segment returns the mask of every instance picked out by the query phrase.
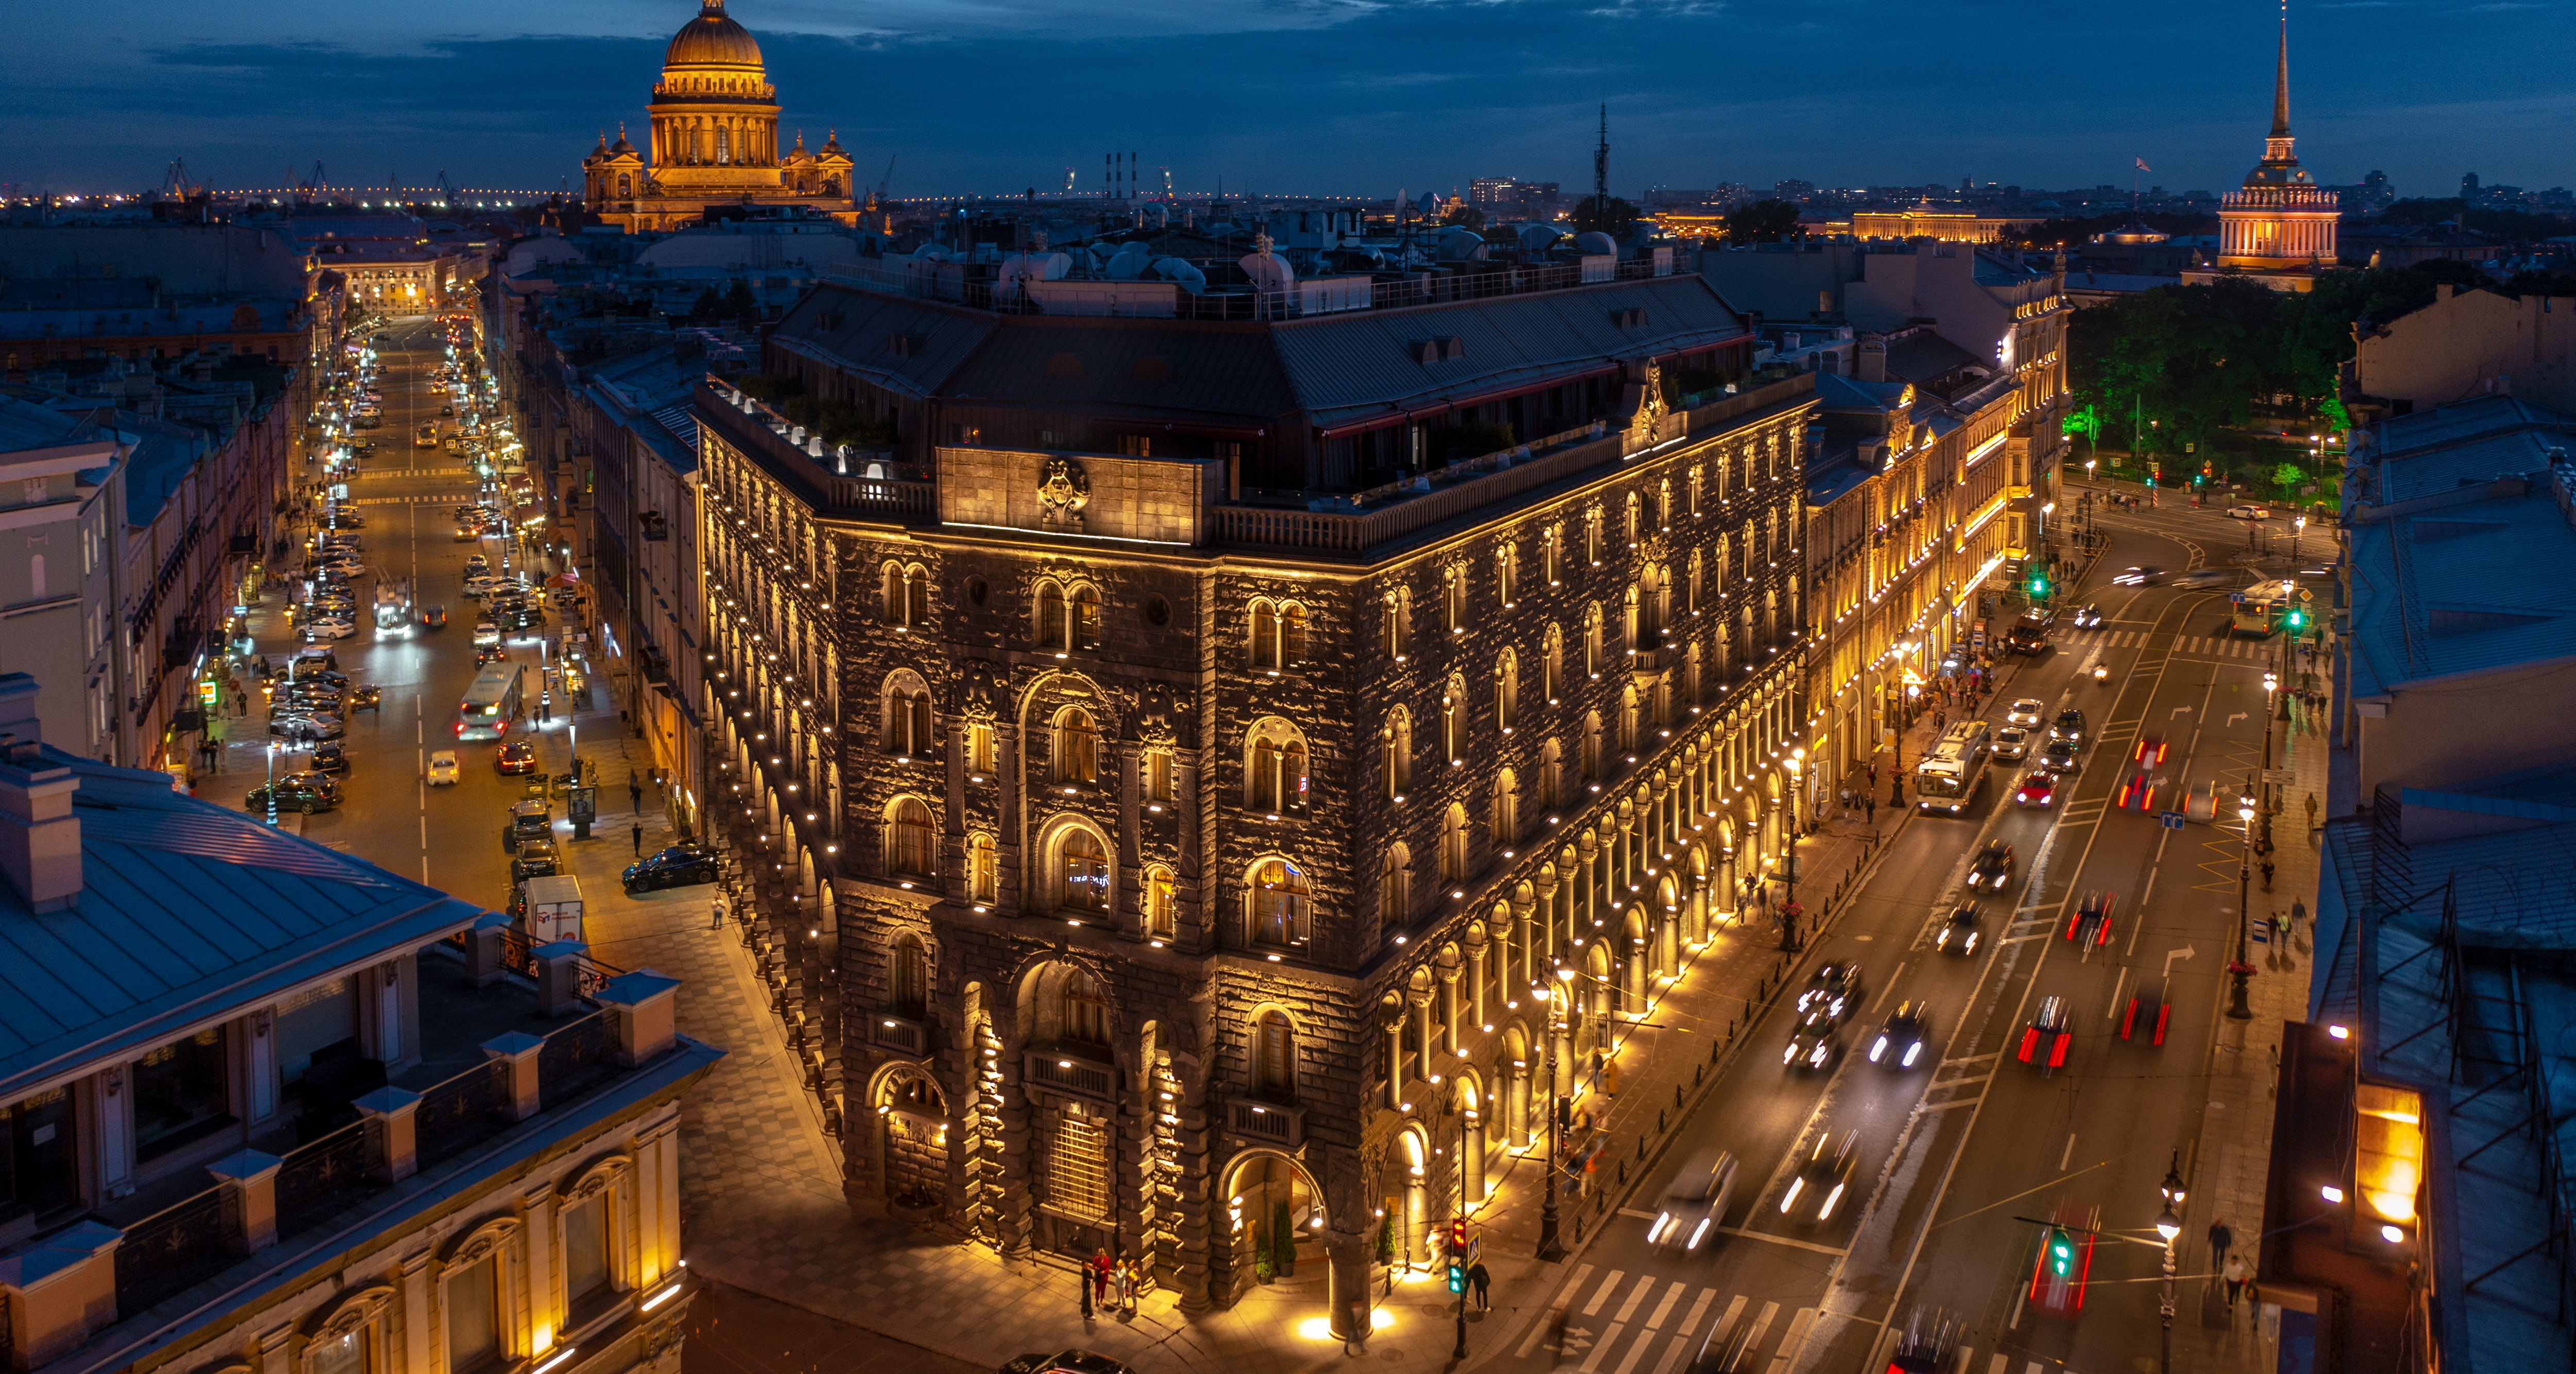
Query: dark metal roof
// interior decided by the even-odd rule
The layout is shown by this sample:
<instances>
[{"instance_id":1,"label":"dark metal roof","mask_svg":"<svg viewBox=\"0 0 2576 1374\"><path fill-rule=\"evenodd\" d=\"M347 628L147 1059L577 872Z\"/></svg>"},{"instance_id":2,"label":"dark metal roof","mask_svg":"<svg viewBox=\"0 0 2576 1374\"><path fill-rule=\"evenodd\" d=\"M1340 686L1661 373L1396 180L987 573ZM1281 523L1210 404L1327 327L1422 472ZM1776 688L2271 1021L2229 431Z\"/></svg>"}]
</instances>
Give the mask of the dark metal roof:
<instances>
[{"instance_id":1,"label":"dark metal roof","mask_svg":"<svg viewBox=\"0 0 2576 1374\"><path fill-rule=\"evenodd\" d=\"M1001 318L983 312L826 284L808 293L778 324L770 338L780 346L861 375L891 391L920 399L943 393L951 376L1003 322Z\"/></svg>"},{"instance_id":2,"label":"dark metal roof","mask_svg":"<svg viewBox=\"0 0 2576 1374\"><path fill-rule=\"evenodd\" d=\"M1255 326L1030 316L1010 319L952 377L944 399L1048 407L1099 407L1218 419L1273 418L1292 414L1299 406L1267 329Z\"/></svg>"}]
</instances>

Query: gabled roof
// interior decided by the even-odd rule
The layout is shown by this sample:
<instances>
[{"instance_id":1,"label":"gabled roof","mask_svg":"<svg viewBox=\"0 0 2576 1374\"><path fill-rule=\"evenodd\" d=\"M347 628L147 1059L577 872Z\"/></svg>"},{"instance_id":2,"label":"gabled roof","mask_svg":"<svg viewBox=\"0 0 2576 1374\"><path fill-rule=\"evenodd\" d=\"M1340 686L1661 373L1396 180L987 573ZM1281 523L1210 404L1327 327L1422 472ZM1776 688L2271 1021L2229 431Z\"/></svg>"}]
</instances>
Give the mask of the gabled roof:
<instances>
[{"instance_id":1,"label":"gabled roof","mask_svg":"<svg viewBox=\"0 0 2576 1374\"><path fill-rule=\"evenodd\" d=\"M81 827L84 888L72 909L38 915L14 888L0 883L0 1102L86 1066L127 1057L324 975L382 960L470 926L482 909L358 859L172 790L167 774L118 768L46 749L46 765L70 767L80 783L72 807Z\"/></svg>"},{"instance_id":2,"label":"gabled roof","mask_svg":"<svg viewBox=\"0 0 2576 1374\"><path fill-rule=\"evenodd\" d=\"M999 317L977 311L826 284L808 293L777 325L770 336L780 346L860 374L891 391L921 399L939 393L952 374L1002 322Z\"/></svg>"},{"instance_id":3,"label":"gabled roof","mask_svg":"<svg viewBox=\"0 0 2576 1374\"><path fill-rule=\"evenodd\" d=\"M1929 329L1918 329L1894 341L1887 349L1886 364L1888 375L1921 385L1968 367L1983 366L1991 368L1992 364Z\"/></svg>"}]
</instances>

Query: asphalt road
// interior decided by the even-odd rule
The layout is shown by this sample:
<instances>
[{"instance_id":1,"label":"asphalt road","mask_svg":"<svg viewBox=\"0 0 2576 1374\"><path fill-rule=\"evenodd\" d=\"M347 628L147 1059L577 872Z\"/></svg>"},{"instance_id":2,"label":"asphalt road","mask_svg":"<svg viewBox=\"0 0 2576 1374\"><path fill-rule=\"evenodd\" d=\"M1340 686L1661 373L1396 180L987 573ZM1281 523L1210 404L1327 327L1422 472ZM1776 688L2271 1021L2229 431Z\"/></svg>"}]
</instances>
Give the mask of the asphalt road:
<instances>
[{"instance_id":1,"label":"asphalt road","mask_svg":"<svg viewBox=\"0 0 2576 1374\"><path fill-rule=\"evenodd\" d=\"M477 901L500 907L510 895L508 857L498 841L510 804L524 795L524 780L493 771L494 742L460 745L454 738L456 706L475 674L472 628L478 605L461 594L465 560L478 549L497 567L511 552L500 537L458 542L451 510L475 500L479 482L462 454L414 445L418 425L440 419L442 436L456 424L437 412L453 399L429 386L444 353L440 330L422 321L389 324L377 337L384 424L354 437L377 444L349 483L345 508L358 514L371 581L356 587L362 622L355 636L332 645L344 671L383 690L381 711L354 715L343 744L351 763L339 809L300 818L303 834ZM411 580L417 604L446 606L448 627L381 632L365 619L376 581ZM199 795L236 806L264 776L267 764L256 744L230 749L225 772L201 779ZM261 653L293 649L272 593L255 620ZM425 782L427 755L441 748L457 748L461 763L459 783L430 789ZM534 734L548 773L569 768L567 738L559 722ZM540 653L532 639L511 645L512 657L535 664ZM252 720L237 738L264 739L255 692ZM280 751L279 772L304 765L303 751ZM603 812L624 805L612 786L603 788Z\"/></svg>"},{"instance_id":2,"label":"asphalt road","mask_svg":"<svg viewBox=\"0 0 2576 1374\"><path fill-rule=\"evenodd\" d=\"M1675 1374L1679 1370L1863 1370L1917 1311L1957 1318L1969 1359L1951 1367L1985 1374L2126 1369L2156 1351L2159 1182L2199 1134L2235 919L2241 826L2165 827L2154 814L2111 806L2139 735L2165 739L2165 798L2204 778L2223 778L2225 796L2262 761L2264 672L2280 641L2226 639L2227 592L2109 586L2109 574L2130 564L2225 567L2243 545L2242 525L2214 511L2169 508L2104 519L2112 549L2063 603L2096 602L2108 617L2101 630L2062 629L2052 652L2016 663L1985 709L1996 723L2016 696L2083 708L2089 734L2083 768L2047 811L2009 803L2020 764L1992 764L1981 805L1967 818L1920 816L1902 832L1809 961L1855 960L1866 979L1837 1064L1803 1075L1780 1063L1795 1017L1782 999L1620 1215L1568 1270L1559 1294L1565 1336L1544 1320L1498 1362L1514 1371L1570 1367L1584 1374ZM1646 1242L1658 1199L1683 1162L1704 1146L1732 1152L1740 1175L1719 1230L1695 1252ZM1985 940L1972 958L1937 951L1933 941L1979 847L1995 840L2013 845L2019 862L2009 899L1987 898ZM1853 1132L1858 1160L1848 1199L1824 1221L1782 1211L1795 1166L1816 1144ZM2043 1229L2028 1218L2097 1227L2079 1309L2063 1289L2029 1298ZM1907 998L1927 1002L1935 1018L1925 1059L1911 1072L1869 1063L1864 1054L1890 1008ZM2048 996L2066 999L2074 1036L2068 1062L2053 1074L2017 1060L2018 1038ZM2115 1035L2131 994L2169 969L2173 1011L2163 1046ZM2117 895L2109 941L2084 947L2064 938L2066 919L2085 892Z\"/></svg>"}]
</instances>

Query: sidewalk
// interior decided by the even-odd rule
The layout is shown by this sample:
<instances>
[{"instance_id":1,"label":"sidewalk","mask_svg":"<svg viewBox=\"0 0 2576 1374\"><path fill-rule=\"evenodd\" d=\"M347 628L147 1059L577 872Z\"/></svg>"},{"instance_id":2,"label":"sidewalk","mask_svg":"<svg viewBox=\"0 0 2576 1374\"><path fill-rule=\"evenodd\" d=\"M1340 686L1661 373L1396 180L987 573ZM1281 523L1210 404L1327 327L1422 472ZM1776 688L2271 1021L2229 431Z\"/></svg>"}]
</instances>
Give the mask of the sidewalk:
<instances>
[{"instance_id":1,"label":"sidewalk","mask_svg":"<svg viewBox=\"0 0 2576 1374\"><path fill-rule=\"evenodd\" d=\"M2229 1312L2206 1237L2213 1218L2226 1218L2236 1251L2251 1259L2267 1223L2263 1211L2283 1024L2306 1018L2312 951L2310 927L2296 924L2286 947L2274 938L2246 947L2256 971L2248 978L2249 1021L2223 1020L2208 1066L2209 1098L2198 1141L2185 1163L2189 1197L2178 1245L2174 1351L2179 1367L2207 1370L2267 1371L2276 1364L2277 1316L2265 1320L2251 1300ZM2281 788L2280 813L2274 817L2275 878L2268 893L2257 878L2251 886L2250 905L2257 921L2288 911L2294 899L2313 912L2319 878L2318 831L2309 829L2302 797L2325 794L2328 751L2303 714L2289 723L2288 763L2295 780Z\"/></svg>"}]
</instances>

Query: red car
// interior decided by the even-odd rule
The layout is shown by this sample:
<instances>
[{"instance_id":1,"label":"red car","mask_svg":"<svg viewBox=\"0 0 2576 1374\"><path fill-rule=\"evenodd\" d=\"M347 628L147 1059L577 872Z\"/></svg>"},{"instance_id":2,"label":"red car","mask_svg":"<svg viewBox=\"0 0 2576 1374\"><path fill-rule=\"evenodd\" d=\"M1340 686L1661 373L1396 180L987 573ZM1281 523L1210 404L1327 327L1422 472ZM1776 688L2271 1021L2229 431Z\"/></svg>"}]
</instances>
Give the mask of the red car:
<instances>
[{"instance_id":1,"label":"red car","mask_svg":"<svg viewBox=\"0 0 2576 1374\"><path fill-rule=\"evenodd\" d=\"M522 775L535 773L539 766L533 745L524 741L503 743L497 750L494 759L495 771L502 775Z\"/></svg>"},{"instance_id":2,"label":"red car","mask_svg":"<svg viewBox=\"0 0 2576 1374\"><path fill-rule=\"evenodd\" d=\"M2070 1011L2063 997L2052 995L2043 998L2037 1012L2025 1027L2020 1040L2017 1055L2019 1062L2039 1066L2047 1073L2063 1067L2071 1049L2072 1036Z\"/></svg>"},{"instance_id":3,"label":"red car","mask_svg":"<svg viewBox=\"0 0 2576 1374\"><path fill-rule=\"evenodd\" d=\"M2028 808L2048 808L2053 806L2055 788L2058 780L2056 774L2046 769L2034 769L2024 776L2014 795L2015 804Z\"/></svg>"},{"instance_id":4,"label":"red car","mask_svg":"<svg viewBox=\"0 0 2576 1374\"><path fill-rule=\"evenodd\" d=\"M2128 1000L2118 1034L2124 1039L2147 1039L2150 1044L2160 1047L2168 1031L2171 1009L2166 982L2161 978L2141 984Z\"/></svg>"},{"instance_id":5,"label":"red car","mask_svg":"<svg viewBox=\"0 0 2576 1374\"><path fill-rule=\"evenodd\" d=\"M2081 946L2099 947L2108 943L2111 937L2113 912L2116 902L2116 895L2096 890L2085 894L2076 911L2070 918L2064 933L2066 939Z\"/></svg>"},{"instance_id":6,"label":"red car","mask_svg":"<svg viewBox=\"0 0 2576 1374\"><path fill-rule=\"evenodd\" d=\"M2117 792L2114 803L2118 808L2154 811L2156 797L2166 786L2165 779L2156 771L2166 759L2168 746L2160 735L2141 734L2132 748L2128 764L2128 775Z\"/></svg>"}]
</instances>

